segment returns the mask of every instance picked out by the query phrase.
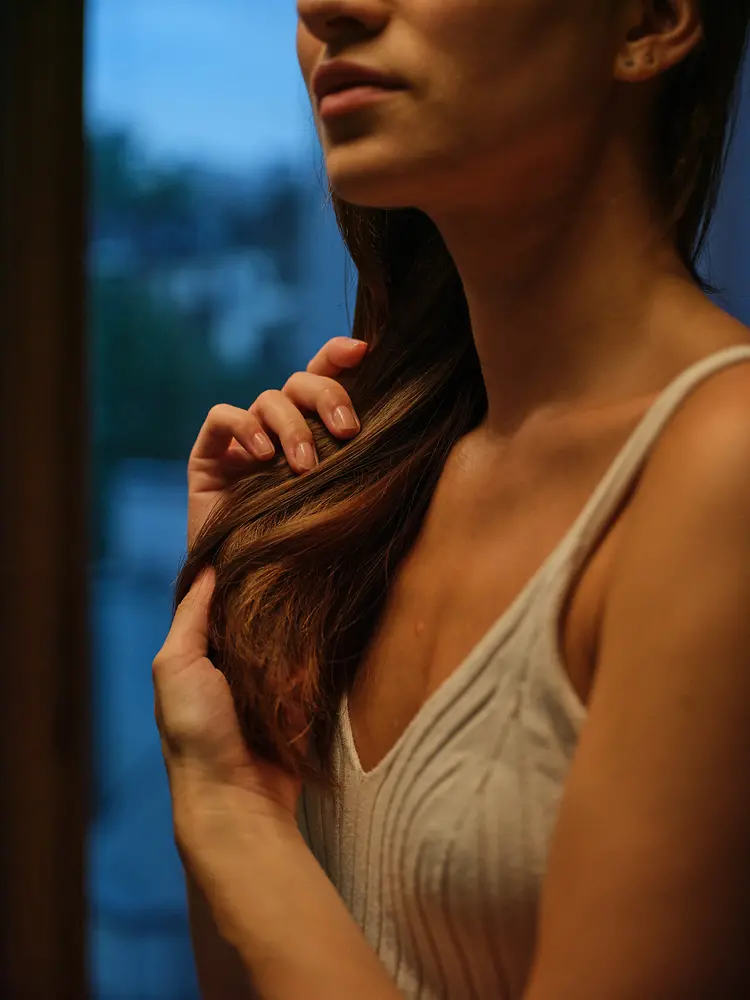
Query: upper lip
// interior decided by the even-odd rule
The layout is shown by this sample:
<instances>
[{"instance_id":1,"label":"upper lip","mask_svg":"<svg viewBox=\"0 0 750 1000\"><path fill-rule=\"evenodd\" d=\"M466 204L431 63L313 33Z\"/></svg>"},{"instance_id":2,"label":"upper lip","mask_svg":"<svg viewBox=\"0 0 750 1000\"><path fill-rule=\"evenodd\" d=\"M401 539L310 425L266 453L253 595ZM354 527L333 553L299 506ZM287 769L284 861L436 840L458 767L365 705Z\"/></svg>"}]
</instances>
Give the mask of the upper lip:
<instances>
[{"instance_id":1,"label":"upper lip","mask_svg":"<svg viewBox=\"0 0 750 1000\"><path fill-rule=\"evenodd\" d=\"M390 74L353 63L340 60L326 62L317 68L313 77L312 88L318 101L330 94L350 87L371 85L392 89L404 87L403 81Z\"/></svg>"}]
</instances>

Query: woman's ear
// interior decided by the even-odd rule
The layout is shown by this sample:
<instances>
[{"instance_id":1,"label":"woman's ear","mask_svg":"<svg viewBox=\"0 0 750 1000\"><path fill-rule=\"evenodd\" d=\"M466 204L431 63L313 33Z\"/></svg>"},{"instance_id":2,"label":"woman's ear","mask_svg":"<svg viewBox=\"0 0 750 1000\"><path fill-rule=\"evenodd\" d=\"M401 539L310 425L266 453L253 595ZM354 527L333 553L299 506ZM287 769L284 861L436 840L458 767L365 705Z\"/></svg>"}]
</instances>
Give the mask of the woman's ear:
<instances>
[{"instance_id":1,"label":"woman's ear","mask_svg":"<svg viewBox=\"0 0 750 1000\"><path fill-rule=\"evenodd\" d=\"M655 78L683 61L700 43L703 37L703 27L698 0L634 0L625 4L624 16L624 39L615 61L615 77L624 82L643 82Z\"/></svg>"}]
</instances>

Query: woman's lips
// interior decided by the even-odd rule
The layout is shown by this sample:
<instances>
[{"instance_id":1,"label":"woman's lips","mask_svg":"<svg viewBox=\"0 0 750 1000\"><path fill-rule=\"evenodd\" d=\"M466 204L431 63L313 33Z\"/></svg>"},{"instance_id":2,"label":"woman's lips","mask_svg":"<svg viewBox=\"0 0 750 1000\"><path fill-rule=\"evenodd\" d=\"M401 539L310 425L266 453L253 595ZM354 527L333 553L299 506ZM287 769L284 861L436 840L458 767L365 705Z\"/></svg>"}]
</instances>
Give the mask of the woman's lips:
<instances>
[{"instance_id":1,"label":"woman's lips","mask_svg":"<svg viewBox=\"0 0 750 1000\"><path fill-rule=\"evenodd\" d=\"M405 88L380 86L364 83L355 85L327 95L320 100L318 108L321 119L329 119L343 116L380 102Z\"/></svg>"}]
</instances>

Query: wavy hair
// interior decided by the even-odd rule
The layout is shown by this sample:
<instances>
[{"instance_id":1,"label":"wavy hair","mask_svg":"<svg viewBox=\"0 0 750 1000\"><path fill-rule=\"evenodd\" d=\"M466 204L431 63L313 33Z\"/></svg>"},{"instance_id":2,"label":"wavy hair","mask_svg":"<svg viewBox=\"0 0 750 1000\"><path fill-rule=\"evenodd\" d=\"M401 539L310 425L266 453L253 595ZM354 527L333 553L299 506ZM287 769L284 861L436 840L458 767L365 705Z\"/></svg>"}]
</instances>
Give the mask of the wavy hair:
<instances>
[{"instance_id":1,"label":"wavy hair","mask_svg":"<svg viewBox=\"0 0 750 1000\"><path fill-rule=\"evenodd\" d=\"M210 614L210 655L230 683L245 740L257 755L310 782L332 785L331 752L340 706L382 614L391 577L416 539L448 455L457 441L483 421L487 400L459 274L434 224L421 211L356 208L332 196L339 228L359 274L352 334L371 346L358 368L339 377L354 401L363 426L358 436L347 443L336 442L316 416L308 419L321 460L319 466L300 477L291 472L283 456L234 484L208 519L188 555L175 585L175 605L181 601L204 566L215 566L217 581ZM697 263L711 221L734 117L736 89L750 20L750 0L704 1L704 39L685 61L668 73L654 108L653 143L660 200L679 254L697 284L709 291Z\"/></svg>"}]
</instances>

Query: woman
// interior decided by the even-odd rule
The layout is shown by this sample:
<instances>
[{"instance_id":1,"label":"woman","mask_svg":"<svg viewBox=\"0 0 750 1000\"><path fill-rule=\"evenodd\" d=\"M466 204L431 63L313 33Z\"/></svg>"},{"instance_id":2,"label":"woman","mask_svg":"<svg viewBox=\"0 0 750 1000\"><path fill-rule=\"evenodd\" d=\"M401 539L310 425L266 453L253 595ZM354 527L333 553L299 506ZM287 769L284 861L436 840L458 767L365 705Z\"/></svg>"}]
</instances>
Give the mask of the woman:
<instances>
[{"instance_id":1,"label":"woman","mask_svg":"<svg viewBox=\"0 0 750 1000\"><path fill-rule=\"evenodd\" d=\"M336 211L360 277L353 334L370 348L333 346L280 394L265 394L249 411L214 410L191 456L191 546L176 592L181 605L154 672L179 845L191 876L197 959L207 1000L254 995L264 998L507 998L531 1000L679 1000L750 995L744 933L750 917L750 808L743 781L750 768L750 475L750 335L709 301L695 265L713 204L750 11L748 0L497 0L299 0L299 57L321 135ZM288 453L260 472L253 435L273 431ZM352 400L362 427L333 442L332 409ZM289 414L292 401L328 415L326 422Z\"/></svg>"}]
</instances>

